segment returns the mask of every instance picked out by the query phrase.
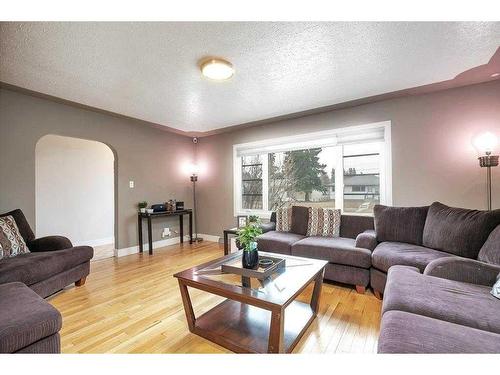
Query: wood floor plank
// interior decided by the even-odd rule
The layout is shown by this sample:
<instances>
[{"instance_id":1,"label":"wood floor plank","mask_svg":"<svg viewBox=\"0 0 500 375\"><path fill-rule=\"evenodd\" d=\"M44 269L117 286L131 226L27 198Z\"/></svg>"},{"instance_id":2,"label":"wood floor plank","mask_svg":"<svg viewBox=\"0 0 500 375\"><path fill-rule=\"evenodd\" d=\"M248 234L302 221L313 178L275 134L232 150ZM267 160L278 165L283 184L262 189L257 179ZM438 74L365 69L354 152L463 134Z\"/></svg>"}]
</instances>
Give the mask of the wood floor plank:
<instances>
[{"instance_id":1,"label":"wood floor plank","mask_svg":"<svg viewBox=\"0 0 500 375\"><path fill-rule=\"evenodd\" d=\"M152 257L145 253L116 258L98 260L91 262L91 273L83 287L69 287L47 299L63 315L63 326L61 332L61 344L63 353L230 353L230 351L193 334L188 330L177 282L173 277L174 273L221 256L224 252L220 244L205 242L195 245L175 245L156 250ZM293 353L375 352L380 326L381 302L368 291L363 295L356 293L354 288L324 282L318 315L294 350ZM224 299L199 290L189 289L197 317L220 303ZM311 298L312 287L308 287L297 299L306 302Z\"/></svg>"}]
</instances>

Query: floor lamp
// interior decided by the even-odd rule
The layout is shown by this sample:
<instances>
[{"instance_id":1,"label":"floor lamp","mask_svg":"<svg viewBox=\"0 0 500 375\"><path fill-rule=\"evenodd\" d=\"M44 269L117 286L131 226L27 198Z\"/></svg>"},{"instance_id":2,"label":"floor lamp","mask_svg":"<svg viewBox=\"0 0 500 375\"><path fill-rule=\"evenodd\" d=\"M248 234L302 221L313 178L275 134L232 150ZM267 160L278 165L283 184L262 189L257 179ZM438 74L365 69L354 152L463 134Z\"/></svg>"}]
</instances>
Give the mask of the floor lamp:
<instances>
[{"instance_id":1,"label":"floor lamp","mask_svg":"<svg viewBox=\"0 0 500 375\"><path fill-rule=\"evenodd\" d=\"M475 139L473 143L480 156L478 157L479 163L481 168L487 168L487 207L490 212L492 208L491 167L496 167L499 163L499 155L492 155L493 151L497 144L497 139L495 135L489 132L480 135Z\"/></svg>"},{"instance_id":2,"label":"floor lamp","mask_svg":"<svg viewBox=\"0 0 500 375\"><path fill-rule=\"evenodd\" d=\"M195 235L193 239L193 243L197 243L203 241L203 239L198 237L198 234L197 229L198 231L197 222L197 215L196 194L196 183L198 179L197 172L197 166L192 165L192 174L190 177L190 179L193 185L193 210Z\"/></svg>"}]
</instances>

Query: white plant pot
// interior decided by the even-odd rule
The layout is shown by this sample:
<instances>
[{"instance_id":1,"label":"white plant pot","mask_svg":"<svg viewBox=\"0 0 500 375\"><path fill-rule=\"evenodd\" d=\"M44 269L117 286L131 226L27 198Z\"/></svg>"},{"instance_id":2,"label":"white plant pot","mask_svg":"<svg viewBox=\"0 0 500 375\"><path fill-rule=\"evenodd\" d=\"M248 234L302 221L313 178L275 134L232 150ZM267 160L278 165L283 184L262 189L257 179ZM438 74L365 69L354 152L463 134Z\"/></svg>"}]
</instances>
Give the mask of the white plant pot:
<instances>
[{"instance_id":1,"label":"white plant pot","mask_svg":"<svg viewBox=\"0 0 500 375\"><path fill-rule=\"evenodd\" d=\"M146 208L140 208L140 212L142 213L146 213Z\"/></svg>"}]
</instances>

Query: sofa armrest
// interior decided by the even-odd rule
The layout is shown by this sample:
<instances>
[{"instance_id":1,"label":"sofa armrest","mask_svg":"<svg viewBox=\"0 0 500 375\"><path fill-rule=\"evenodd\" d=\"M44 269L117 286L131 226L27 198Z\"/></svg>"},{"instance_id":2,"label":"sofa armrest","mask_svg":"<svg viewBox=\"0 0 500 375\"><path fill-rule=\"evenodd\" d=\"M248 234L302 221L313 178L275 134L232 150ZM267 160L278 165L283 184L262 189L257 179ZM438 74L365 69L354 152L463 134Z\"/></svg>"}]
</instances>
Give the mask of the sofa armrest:
<instances>
[{"instance_id":1,"label":"sofa armrest","mask_svg":"<svg viewBox=\"0 0 500 375\"><path fill-rule=\"evenodd\" d=\"M486 263L471 259L455 257L447 257L431 261L426 267L424 271L425 276L426 275L462 282L493 287L497 277L500 273L500 266Z\"/></svg>"},{"instance_id":2,"label":"sofa armrest","mask_svg":"<svg viewBox=\"0 0 500 375\"><path fill-rule=\"evenodd\" d=\"M261 228L263 233L264 233L275 230L276 226L276 223L274 222L270 222L268 223L264 223L260 225Z\"/></svg>"},{"instance_id":3,"label":"sofa armrest","mask_svg":"<svg viewBox=\"0 0 500 375\"><path fill-rule=\"evenodd\" d=\"M359 248L363 248L368 249L372 251L374 250L378 243L376 236L375 230L365 230L365 231L357 235L356 239L355 246Z\"/></svg>"},{"instance_id":4,"label":"sofa armrest","mask_svg":"<svg viewBox=\"0 0 500 375\"><path fill-rule=\"evenodd\" d=\"M35 252L52 251L61 250L74 247L71 242L67 237L61 236L48 236L46 237L42 237L34 240L28 243L28 247L31 252Z\"/></svg>"}]
</instances>

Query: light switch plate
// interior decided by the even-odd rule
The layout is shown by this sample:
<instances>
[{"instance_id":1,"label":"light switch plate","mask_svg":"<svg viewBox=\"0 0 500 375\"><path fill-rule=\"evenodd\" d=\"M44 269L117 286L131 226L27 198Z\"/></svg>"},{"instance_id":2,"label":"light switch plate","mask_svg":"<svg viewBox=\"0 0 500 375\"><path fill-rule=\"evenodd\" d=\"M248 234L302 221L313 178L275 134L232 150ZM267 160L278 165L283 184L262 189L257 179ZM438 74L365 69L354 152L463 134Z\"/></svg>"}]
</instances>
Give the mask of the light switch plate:
<instances>
[{"instance_id":1,"label":"light switch plate","mask_svg":"<svg viewBox=\"0 0 500 375\"><path fill-rule=\"evenodd\" d=\"M135 185L133 180L130 180L129 183L129 188L134 188L134 184Z\"/></svg>"}]
</instances>

